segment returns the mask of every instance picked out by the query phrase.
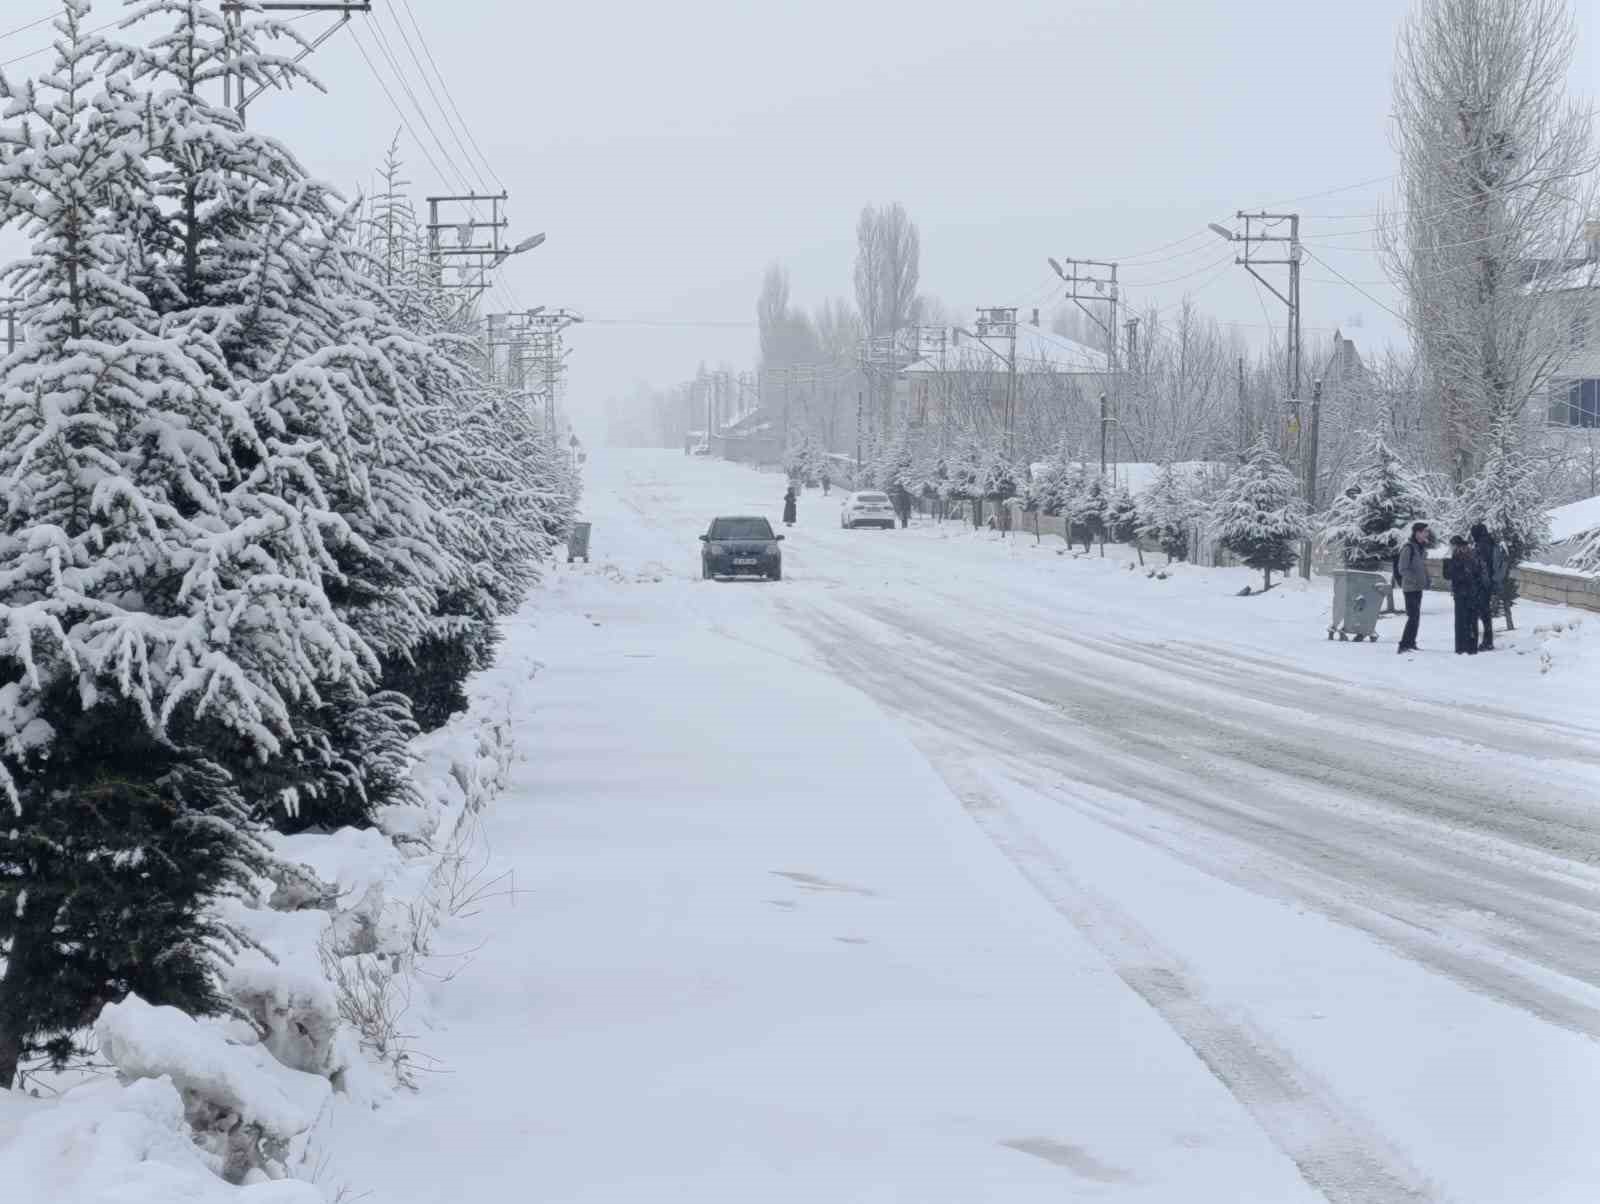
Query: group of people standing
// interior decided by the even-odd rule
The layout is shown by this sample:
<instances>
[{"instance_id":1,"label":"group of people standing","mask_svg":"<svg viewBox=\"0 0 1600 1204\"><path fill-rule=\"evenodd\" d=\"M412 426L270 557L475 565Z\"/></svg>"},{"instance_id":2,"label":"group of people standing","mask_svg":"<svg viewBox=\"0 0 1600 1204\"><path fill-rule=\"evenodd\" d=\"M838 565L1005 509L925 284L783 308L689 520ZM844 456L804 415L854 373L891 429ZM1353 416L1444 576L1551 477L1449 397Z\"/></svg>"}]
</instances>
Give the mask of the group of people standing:
<instances>
[{"instance_id":1,"label":"group of people standing","mask_svg":"<svg viewBox=\"0 0 1600 1204\"><path fill-rule=\"evenodd\" d=\"M1450 554L1444 563L1444 575L1450 584L1454 607L1455 653L1468 655L1494 650L1492 608L1497 597L1504 608L1508 629L1512 629L1509 560L1505 548L1481 522L1471 526L1470 538L1457 535L1450 536ZM1404 594L1407 618L1398 649L1399 654L1418 650L1417 640L1423 591L1427 588L1427 554L1434 541L1429 524L1417 522L1396 558L1394 568L1395 580Z\"/></svg>"}]
</instances>

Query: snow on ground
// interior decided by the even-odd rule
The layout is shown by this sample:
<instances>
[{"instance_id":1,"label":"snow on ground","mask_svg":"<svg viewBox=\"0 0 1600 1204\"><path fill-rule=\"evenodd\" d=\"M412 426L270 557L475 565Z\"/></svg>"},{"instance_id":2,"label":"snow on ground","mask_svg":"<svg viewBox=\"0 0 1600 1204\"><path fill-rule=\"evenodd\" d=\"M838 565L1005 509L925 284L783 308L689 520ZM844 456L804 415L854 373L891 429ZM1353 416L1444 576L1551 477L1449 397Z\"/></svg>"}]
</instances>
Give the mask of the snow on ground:
<instances>
[{"instance_id":1,"label":"snow on ground","mask_svg":"<svg viewBox=\"0 0 1600 1204\"><path fill-rule=\"evenodd\" d=\"M1600 495L1558 507L1550 511L1551 524L1549 538L1552 543L1561 543L1600 527Z\"/></svg>"},{"instance_id":2,"label":"snow on ground","mask_svg":"<svg viewBox=\"0 0 1600 1204\"><path fill-rule=\"evenodd\" d=\"M564 568L512 629L505 654L544 666L512 707L525 756L485 826L491 848L518 890L445 934L475 959L429 1000L436 1023L418 1042L449 1072L377 1112L337 1104L338 1176L387 1200L1006 1201L1110 1197L1157 1201L1591 1200L1600 1175L1591 1135L1600 1119L1600 945L1595 942L1600 774L1592 633L1556 609L1527 605L1495 656L1450 656L1448 597L1428 596L1420 655L1394 656L1395 619L1378 646L1326 640L1326 582L1235 598L1248 572L1181 568L1164 582L1106 560L946 525L883 533L839 531L834 499L806 493L779 584L699 582L697 534L715 512L778 512L781 479L680 453L597 453L587 487L595 563Z\"/></svg>"},{"instance_id":3,"label":"snow on ground","mask_svg":"<svg viewBox=\"0 0 1600 1204\"><path fill-rule=\"evenodd\" d=\"M1105 1198L1190 1202L1589 1201L1600 1184L1600 974L1596 620L1528 603L1494 656L1451 656L1448 596L1428 595L1419 655L1394 656L1395 618L1377 646L1327 640L1327 583L1292 580L1260 597L1234 596L1254 573L1182 566L1158 581L1115 548L1103 559L945 523L892 532L839 531L835 498L805 494L780 583L701 582L696 537L715 512L779 512L782 479L680 452L595 454L587 487L594 563L562 566L511 625L497 667L474 684L475 713L434 742L420 776L434 798L500 755L481 746L487 722L512 731L519 752L459 879L400 1018L417 1090L347 1090L317 1102L318 1192L397 1202L835 1201L927 1204ZM179 1097L159 1078L71 1091L60 1104L0 1096L0 1182L29 1184L41 1202L235 1198L174 1135ZM346 900L321 923L343 944L394 944L392 901L417 888L417 866L350 832L294 851ZM247 1201L301 1200L300 1184L242 1188Z\"/></svg>"}]
</instances>

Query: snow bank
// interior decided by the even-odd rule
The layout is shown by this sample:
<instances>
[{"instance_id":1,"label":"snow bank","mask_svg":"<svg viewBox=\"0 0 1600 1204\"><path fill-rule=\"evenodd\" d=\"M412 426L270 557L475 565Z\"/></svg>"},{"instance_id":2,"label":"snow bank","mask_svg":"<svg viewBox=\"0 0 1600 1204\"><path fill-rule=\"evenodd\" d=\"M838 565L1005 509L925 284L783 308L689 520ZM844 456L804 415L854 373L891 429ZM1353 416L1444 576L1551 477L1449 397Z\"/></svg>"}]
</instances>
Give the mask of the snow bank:
<instances>
[{"instance_id":1,"label":"snow bank","mask_svg":"<svg viewBox=\"0 0 1600 1204\"><path fill-rule=\"evenodd\" d=\"M435 928L475 885L468 863L477 814L502 789L512 761L508 698L532 670L491 669L472 683L472 709L414 743L413 779L425 805L383 808L375 830L268 837L281 864L250 898L218 901L218 915L250 943L222 972L221 987L242 1018L198 1018L133 997L105 1007L94 1029L102 1057L117 1072L69 1088L53 1100L0 1091L0 1184L26 1186L25 1200L63 1204L326 1204L336 1189L310 1182L333 1149L330 1103L336 1092L378 1107L400 1086L413 1086L413 1057L402 1025Z\"/></svg>"},{"instance_id":2,"label":"snow bank","mask_svg":"<svg viewBox=\"0 0 1600 1204\"><path fill-rule=\"evenodd\" d=\"M20 1097L0 1113L21 1112L19 1136L0 1145L0 1182L7 1185L7 1199L54 1204L287 1204L325 1204L322 1192L312 1184L294 1180L259 1181L236 1188L219 1177L212 1159L188 1135L183 1098L170 1078L154 1078L122 1086L108 1079L86 1085L49 1104Z\"/></svg>"},{"instance_id":3,"label":"snow bank","mask_svg":"<svg viewBox=\"0 0 1600 1204\"><path fill-rule=\"evenodd\" d=\"M1549 512L1550 522L1550 542L1554 544L1564 542L1600 527L1600 495L1554 508Z\"/></svg>"},{"instance_id":4,"label":"snow bank","mask_svg":"<svg viewBox=\"0 0 1600 1204\"><path fill-rule=\"evenodd\" d=\"M177 1088L184 1106L184 1115L198 1145L209 1154L228 1183L242 1183L256 1171L273 1180L287 1177L289 1166L302 1162L305 1142L327 1106L332 1087L327 1078L289 1068L276 1059L267 1045L243 1046L231 1043L220 1026L201 1022L172 1007L155 1007L133 996L104 1008L95 1029L101 1052L126 1082L161 1078Z\"/></svg>"}]
</instances>

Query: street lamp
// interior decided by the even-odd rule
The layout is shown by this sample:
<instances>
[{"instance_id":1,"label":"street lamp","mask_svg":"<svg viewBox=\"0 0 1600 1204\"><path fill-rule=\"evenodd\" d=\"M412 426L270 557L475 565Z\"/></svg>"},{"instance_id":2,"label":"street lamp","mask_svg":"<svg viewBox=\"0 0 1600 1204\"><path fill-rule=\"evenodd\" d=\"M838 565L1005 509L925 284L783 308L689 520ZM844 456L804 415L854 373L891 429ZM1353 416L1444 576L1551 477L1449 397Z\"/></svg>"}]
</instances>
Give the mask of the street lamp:
<instances>
[{"instance_id":1,"label":"street lamp","mask_svg":"<svg viewBox=\"0 0 1600 1204\"><path fill-rule=\"evenodd\" d=\"M546 233L540 232L525 239L511 248L497 252L492 262L479 268L477 284L481 286L488 271L498 267L511 257L540 246L546 241ZM448 320L452 320L468 308L475 300L470 295L451 315Z\"/></svg>"},{"instance_id":2,"label":"street lamp","mask_svg":"<svg viewBox=\"0 0 1600 1204\"><path fill-rule=\"evenodd\" d=\"M497 262L501 262L506 258L536 248L544 243L546 235L543 231L525 239L509 250L502 253Z\"/></svg>"},{"instance_id":3,"label":"street lamp","mask_svg":"<svg viewBox=\"0 0 1600 1204\"><path fill-rule=\"evenodd\" d=\"M1208 223L1208 228L1217 234L1226 241L1238 241L1238 236L1234 232L1217 223Z\"/></svg>"}]
</instances>

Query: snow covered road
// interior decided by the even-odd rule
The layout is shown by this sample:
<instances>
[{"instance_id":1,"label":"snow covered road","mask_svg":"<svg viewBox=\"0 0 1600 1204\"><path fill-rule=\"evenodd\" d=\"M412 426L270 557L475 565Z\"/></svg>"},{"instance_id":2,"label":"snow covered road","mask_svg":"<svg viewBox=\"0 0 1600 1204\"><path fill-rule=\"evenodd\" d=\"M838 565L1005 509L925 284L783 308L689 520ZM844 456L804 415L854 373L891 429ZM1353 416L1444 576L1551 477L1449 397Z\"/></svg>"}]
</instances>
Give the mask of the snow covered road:
<instances>
[{"instance_id":1,"label":"snow covered road","mask_svg":"<svg viewBox=\"0 0 1600 1204\"><path fill-rule=\"evenodd\" d=\"M463 925L461 940L488 942L464 975L434 993L439 1027L418 1043L451 1070L416 1099L365 1119L341 1174L394 1200L1017 1201L1095 1198L1160 1201L1590 1201L1600 1186L1600 830L1600 708L1587 632L1534 636L1549 614L1524 606L1519 631L1495 657L1393 656L1393 645L1332 644L1321 634L1322 585L1239 599L1231 572L1183 571L1169 581L952 525L883 533L839 531L834 500L806 494L779 584L699 582L697 534L715 512L778 513L781 478L667 451L597 453L587 486L595 563L561 570L508 636L505 671L542 664L516 706L528 760L488 823L495 857L528 893ZM1448 601L1430 598L1422 647L1445 646Z\"/></svg>"}]
</instances>

